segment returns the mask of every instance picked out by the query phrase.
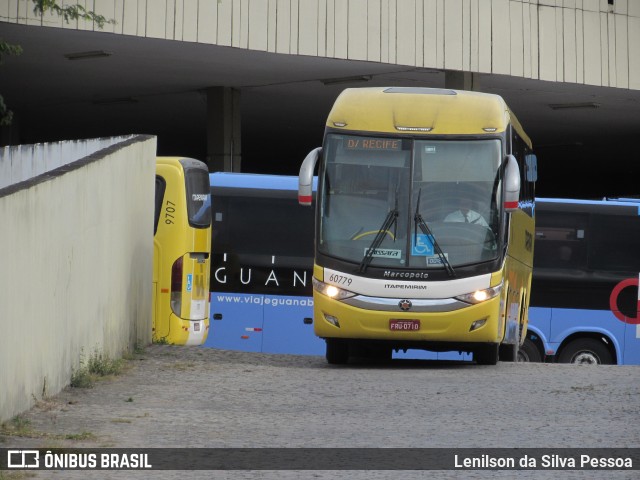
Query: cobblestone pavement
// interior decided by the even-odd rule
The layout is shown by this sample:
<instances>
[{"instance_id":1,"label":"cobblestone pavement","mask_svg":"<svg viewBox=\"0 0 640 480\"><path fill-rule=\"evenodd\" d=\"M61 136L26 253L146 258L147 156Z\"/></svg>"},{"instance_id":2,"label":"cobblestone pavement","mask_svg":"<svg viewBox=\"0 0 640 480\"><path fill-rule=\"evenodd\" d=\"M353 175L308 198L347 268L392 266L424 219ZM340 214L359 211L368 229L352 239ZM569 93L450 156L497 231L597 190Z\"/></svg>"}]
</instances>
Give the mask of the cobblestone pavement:
<instances>
[{"instance_id":1,"label":"cobblestone pavement","mask_svg":"<svg viewBox=\"0 0 640 480\"><path fill-rule=\"evenodd\" d=\"M340 367L328 366L323 357L261 354L155 344L130 361L124 374L101 381L92 389L68 389L41 402L21 417L34 433L34 437L0 437L0 447L196 447L478 447L559 448L640 447L640 367L504 363L493 366L397 360L384 364L356 364ZM404 478L640 478L639 471L500 471L345 471L154 471L150 472L90 471L90 478L230 478L346 478L353 479ZM22 478L89 478L86 471L39 471ZM85 440L66 440L69 435Z\"/></svg>"}]
</instances>

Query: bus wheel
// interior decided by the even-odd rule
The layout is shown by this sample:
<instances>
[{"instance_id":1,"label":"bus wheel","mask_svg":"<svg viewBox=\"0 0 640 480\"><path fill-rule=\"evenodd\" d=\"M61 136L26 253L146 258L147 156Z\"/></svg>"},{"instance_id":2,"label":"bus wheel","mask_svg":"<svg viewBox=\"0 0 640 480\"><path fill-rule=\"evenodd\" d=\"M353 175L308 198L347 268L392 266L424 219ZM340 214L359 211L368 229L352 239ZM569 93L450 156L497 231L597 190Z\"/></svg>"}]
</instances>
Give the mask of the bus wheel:
<instances>
[{"instance_id":1,"label":"bus wheel","mask_svg":"<svg viewBox=\"0 0 640 480\"><path fill-rule=\"evenodd\" d=\"M558 363L587 364L595 365L598 364L613 364L613 359L611 354L607 347L599 341L591 338L584 338L572 341L563 348L558 357Z\"/></svg>"},{"instance_id":2,"label":"bus wheel","mask_svg":"<svg viewBox=\"0 0 640 480\"><path fill-rule=\"evenodd\" d=\"M499 347L498 344L489 344L487 345L483 345L476 348L473 353L473 357L476 363L480 365L496 365L498 360Z\"/></svg>"},{"instance_id":3,"label":"bus wheel","mask_svg":"<svg viewBox=\"0 0 640 480\"><path fill-rule=\"evenodd\" d=\"M347 364L349 357L349 351L348 344L346 341L339 339L326 339L326 359L329 364Z\"/></svg>"},{"instance_id":4,"label":"bus wheel","mask_svg":"<svg viewBox=\"0 0 640 480\"><path fill-rule=\"evenodd\" d=\"M526 337L524 343L520 347L518 351L517 362L527 362L538 363L542 361L542 357L535 343Z\"/></svg>"}]
</instances>

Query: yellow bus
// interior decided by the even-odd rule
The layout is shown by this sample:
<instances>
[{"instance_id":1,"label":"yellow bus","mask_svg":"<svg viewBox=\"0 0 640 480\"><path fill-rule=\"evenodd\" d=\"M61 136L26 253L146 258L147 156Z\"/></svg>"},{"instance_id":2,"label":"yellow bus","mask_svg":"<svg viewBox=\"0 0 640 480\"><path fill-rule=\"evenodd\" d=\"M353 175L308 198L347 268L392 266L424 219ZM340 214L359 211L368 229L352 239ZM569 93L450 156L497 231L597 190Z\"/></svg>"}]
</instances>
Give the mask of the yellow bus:
<instances>
[{"instance_id":1,"label":"yellow bus","mask_svg":"<svg viewBox=\"0 0 640 480\"><path fill-rule=\"evenodd\" d=\"M156 164L153 289L153 341L174 344L200 345L206 341L209 328L209 289L211 233L211 211L209 173L206 164L195 159L176 157L158 157Z\"/></svg>"},{"instance_id":2,"label":"yellow bus","mask_svg":"<svg viewBox=\"0 0 640 480\"><path fill-rule=\"evenodd\" d=\"M393 87L347 89L338 96L327 120L323 146L312 151L303 162L299 176L299 203L310 204L315 166L319 162L316 212L314 281L314 334L326 340L326 359L331 364L347 363L350 357L391 358L392 352L419 349L439 352L452 351L471 353L476 363L494 365L499 359L513 360L526 335L534 240L534 187L538 169L530 139L501 97L484 93L438 89Z\"/></svg>"}]
</instances>

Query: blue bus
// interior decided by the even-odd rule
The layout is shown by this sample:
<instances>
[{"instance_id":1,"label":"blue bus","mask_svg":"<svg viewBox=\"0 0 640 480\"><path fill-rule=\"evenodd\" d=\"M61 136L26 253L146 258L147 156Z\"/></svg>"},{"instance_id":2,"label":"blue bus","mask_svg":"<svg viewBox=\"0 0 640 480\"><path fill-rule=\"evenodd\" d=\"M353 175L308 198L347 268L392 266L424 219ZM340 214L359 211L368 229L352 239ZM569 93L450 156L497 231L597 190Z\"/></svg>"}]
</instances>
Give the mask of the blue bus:
<instances>
[{"instance_id":1,"label":"blue bus","mask_svg":"<svg viewBox=\"0 0 640 480\"><path fill-rule=\"evenodd\" d=\"M224 349L271 353L310 354L324 355L324 342L314 335L312 318L313 312L312 285L314 217L312 211L297 202L298 177L225 173L212 173L210 177L212 208L211 295L210 333L204 346Z\"/></svg>"},{"instance_id":2,"label":"blue bus","mask_svg":"<svg viewBox=\"0 0 640 480\"><path fill-rule=\"evenodd\" d=\"M205 346L225 349L272 353L325 355L325 342L314 335L312 287L314 210L299 205L297 199L298 177L269 175L215 173L210 175L213 225L211 265L211 307L210 332ZM536 203L536 236L531 304L529 310L529 327L525 341L518 353L519 361L620 364L640 364L640 331L638 315L638 274L640 267L640 200L594 201L537 198ZM410 350L392 353L394 358L457 360L470 361L470 354Z\"/></svg>"},{"instance_id":3,"label":"blue bus","mask_svg":"<svg viewBox=\"0 0 640 480\"><path fill-rule=\"evenodd\" d=\"M553 361L561 363L606 364L640 364L640 295L638 289L640 266L640 199L628 199L593 201L558 199L536 199L536 232L531 304L527 339L520 354L530 361Z\"/></svg>"}]
</instances>

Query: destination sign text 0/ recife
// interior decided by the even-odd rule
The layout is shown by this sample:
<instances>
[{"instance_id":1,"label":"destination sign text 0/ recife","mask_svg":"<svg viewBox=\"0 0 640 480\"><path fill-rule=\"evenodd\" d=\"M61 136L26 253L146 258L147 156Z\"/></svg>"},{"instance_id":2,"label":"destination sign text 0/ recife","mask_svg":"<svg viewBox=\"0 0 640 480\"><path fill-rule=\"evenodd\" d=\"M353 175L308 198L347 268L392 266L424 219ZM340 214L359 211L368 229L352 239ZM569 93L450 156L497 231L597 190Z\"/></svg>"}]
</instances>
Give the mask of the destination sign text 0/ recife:
<instances>
[{"instance_id":1,"label":"destination sign text 0/ recife","mask_svg":"<svg viewBox=\"0 0 640 480\"><path fill-rule=\"evenodd\" d=\"M398 151L402 149L402 140L398 139L378 138L365 137L361 138L352 138L354 137L346 139L345 144L345 148L355 150L385 150Z\"/></svg>"}]
</instances>

